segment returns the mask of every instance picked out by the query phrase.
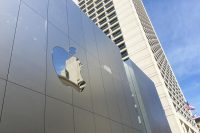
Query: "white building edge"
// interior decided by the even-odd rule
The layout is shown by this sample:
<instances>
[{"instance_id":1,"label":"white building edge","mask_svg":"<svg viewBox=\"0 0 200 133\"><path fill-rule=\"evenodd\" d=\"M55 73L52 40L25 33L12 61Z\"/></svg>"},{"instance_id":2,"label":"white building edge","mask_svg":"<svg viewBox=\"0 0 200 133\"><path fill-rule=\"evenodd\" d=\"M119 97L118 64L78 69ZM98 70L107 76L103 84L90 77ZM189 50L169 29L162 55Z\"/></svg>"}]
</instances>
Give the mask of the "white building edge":
<instances>
[{"instance_id":1,"label":"white building edge","mask_svg":"<svg viewBox=\"0 0 200 133\"><path fill-rule=\"evenodd\" d=\"M167 118L171 129L173 133L198 133L198 129L196 124L192 117L192 113L186 109L184 107L186 99L183 94L164 52L157 36L149 18L144 7L142 2L139 0L78 0L76 2L83 11L95 22L97 26L101 28L106 35L114 42L119 46L122 55L122 59L125 60L129 58L154 82Z\"/></svg>"}]
</instances>

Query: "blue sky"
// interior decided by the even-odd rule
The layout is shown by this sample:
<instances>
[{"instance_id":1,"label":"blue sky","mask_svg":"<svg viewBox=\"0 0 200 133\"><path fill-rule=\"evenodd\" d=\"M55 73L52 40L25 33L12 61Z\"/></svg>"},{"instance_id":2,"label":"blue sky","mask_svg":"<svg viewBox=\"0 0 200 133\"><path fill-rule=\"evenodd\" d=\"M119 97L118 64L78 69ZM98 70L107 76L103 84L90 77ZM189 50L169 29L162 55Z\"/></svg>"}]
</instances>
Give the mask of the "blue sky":
<instances>
[{"instance_id":1,"label":"blue sky","mask_svg":"<svg viewBox=\"0 0 200 133\"><path fill-rule=\"evenodd\" d=\"M198 0L143 0L144 4L155 29L162 45L179 83L185 96L189 103L196 107L196 110L192 112L200 115L200 1Z\"/></svg>"}]
</instances>

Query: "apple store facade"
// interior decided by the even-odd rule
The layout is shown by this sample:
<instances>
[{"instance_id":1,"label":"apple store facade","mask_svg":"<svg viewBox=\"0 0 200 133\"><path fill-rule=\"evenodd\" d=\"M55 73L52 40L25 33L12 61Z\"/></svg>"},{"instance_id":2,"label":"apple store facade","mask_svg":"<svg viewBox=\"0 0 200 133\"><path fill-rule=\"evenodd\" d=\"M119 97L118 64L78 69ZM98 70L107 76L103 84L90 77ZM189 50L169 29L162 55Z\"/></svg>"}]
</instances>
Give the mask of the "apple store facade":
<instances>
[{"instance_id":1,"label":"apple store facade","mask_svg":"<svg viewBox=\"0 0 200 133\"><path fill-rule=\"evenodd\" d=\"M0 106L0 133L53 133L107 133L135 133L140 132L140 126L137 120L137 115L133 105L133 101L118 48L82 13L71 0L44 0L40 1L32 0L1 0L0 3ZM70 48L76 49L72 56L78 59L81 67L75 70L68 69L70 74L71 71L80 76L70 78L72 79L81 77L86 83L83 90L79 91L75 86L66 84L61 80L56 70L65 65L65 61L59 61L63 59L57 57L55 50L56 46L64 51L58 57L64 56L70 53ZM77 66L75 64L71 69ZM56 64L58 62L61 64Z\"/></svg>"},{"instance_id":2,"label":"apple store facade","mask_svg":"<svg viewBox=\"0 0 200 133\"><path fill-rule=\"evenodd\" d=\"M104 34L95 24L89 20L71 0L0 0L0 133L139 133L144 132L142 121L137 118L140 114L135 106L135 102L131 92L129 84L119 50Z\"/></svg>"}]
</instances>

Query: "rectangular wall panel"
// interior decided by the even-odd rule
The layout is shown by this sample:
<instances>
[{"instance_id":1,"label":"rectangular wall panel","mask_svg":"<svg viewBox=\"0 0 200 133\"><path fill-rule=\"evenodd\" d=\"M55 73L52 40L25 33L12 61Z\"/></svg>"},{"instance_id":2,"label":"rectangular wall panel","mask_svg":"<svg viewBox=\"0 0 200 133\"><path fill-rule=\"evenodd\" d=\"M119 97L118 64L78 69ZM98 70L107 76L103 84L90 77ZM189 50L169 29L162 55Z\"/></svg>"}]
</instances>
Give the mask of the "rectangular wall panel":
<instances>
[{"instance_id":1,"label":"rectangular wall panel","mask_svg":"<svg viewBox=\"0 0 200 133\"><path fill-rule=\"evenodd\" d=\"M11 53L13 42L15 31L17 21L18 13L20 2L20 0L5 0L7 1L1 0L0 3L0 30L0 63L0 77L7 79L8 70Z\"/></svg>"},{"instance_id":2,"label":"rectangular wall panel","mask_svg":"<svg viewBox=\"0 0 200 133\"><path fill-rule=\"evenodd\" d=\"M94 118L94 114L90 112L77 108L74 108L74 113L75 129L75 133L95 133L95 127Z\"/></svg>"},{"instance_id":3,"label":"rectangular wall panel","mask_svg":"<svg viewBox=\"0 0 200 133\"><path fill-rule=\"evenodd\" d=\"M44 93L45 87L46 63L45 65L46 55L46 20L37 14L31 9L26 5L22 3L20 10L19 19L17 26L16 34L15 38L10 67L8 79L9 80L16 83L39 92Z\"/></svg>"},{"instance_id":4,"label":"rectangular wall panel","mask_svg":"<svg viewBox=\"0 0 200 133\"><path fill-rule=\"evenodd\" d=\"M5 90L6 82L5 80L0 79L0 111L2 111L2 105L3 103ZM0 117L1 119L1 115Z\"/></svg>"},{"instance_id":5,"label":"rectangular wall panel","mask_svg":"<svg viewBox=\"0 0 200 133\"><path fill-rule=\"evenodd\" d=\"M0 132L3 133L14 133L12 132L19 133L27 132L32 133L43 133L44 131L44 114L45 96L40 94L41 93L34 92L12 83L8 83L7 86L6 91L7 89L6 94L3 111L2 114L2 120L0 126Z\"/></svg>"},{"instance_id":6,"label":"rectangular wall panel","mask_svg":"<svg viewBox=\"0 0 200 133\"><path fill-rule=\"evenodd\" d=\"M71 105L67 104L64 103L55 99L51 98L47 98L46 101L46 105L45 122L45 129L46 133L74 133L73 113L73 107Z\"/></svg>"}]
</instances>

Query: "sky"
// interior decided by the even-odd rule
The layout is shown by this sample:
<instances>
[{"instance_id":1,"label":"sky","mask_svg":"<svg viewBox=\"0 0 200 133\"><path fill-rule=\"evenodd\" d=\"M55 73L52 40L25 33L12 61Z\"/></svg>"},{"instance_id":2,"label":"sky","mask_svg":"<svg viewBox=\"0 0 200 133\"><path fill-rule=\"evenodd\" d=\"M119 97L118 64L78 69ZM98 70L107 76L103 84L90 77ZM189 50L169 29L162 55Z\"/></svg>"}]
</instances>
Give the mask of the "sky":
<instances>
[{"instance_id":1,"label":"sky","mask_svg":"<svg viewBox=\"0 0 200 133\"><path fill-rule=\"evenodd\" d=\"M181 88L188 102L197 109L192 113L200 116L200 0L143 0L144 4L154 27L164 50L170 63L178 81Z\"/></svg>"}]
</instances>

